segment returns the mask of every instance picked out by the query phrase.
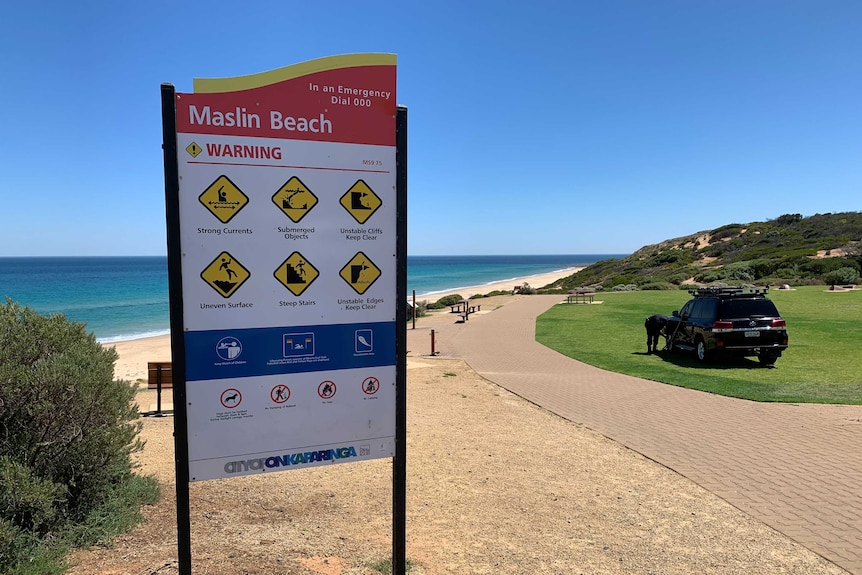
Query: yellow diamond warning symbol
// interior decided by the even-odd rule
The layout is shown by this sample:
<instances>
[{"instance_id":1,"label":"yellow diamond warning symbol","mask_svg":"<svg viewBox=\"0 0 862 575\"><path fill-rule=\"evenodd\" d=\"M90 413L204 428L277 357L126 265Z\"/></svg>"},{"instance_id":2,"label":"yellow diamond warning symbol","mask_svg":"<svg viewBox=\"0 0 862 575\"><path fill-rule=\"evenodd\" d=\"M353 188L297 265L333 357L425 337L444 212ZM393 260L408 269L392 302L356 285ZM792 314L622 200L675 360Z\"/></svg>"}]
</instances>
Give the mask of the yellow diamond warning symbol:
<instances>
[{"instance_id":1,"label":"yellow diamond warning symbol","mask_svg":"<svg viewBox=\"0 0 862 575\"><path fill-rule=\"evenodd\" d=\"M309 263L307 259L298 252L294 252L274 271L274 277L296 296L301 295L319 275L318 271L314 266Z\"/></svg>"},{"instance_id":2,"label":"yellow diamond warning symbol","mask_svg":"<svg viewBox=\"0 0 862 575\"><path fill-rule=\"evenodd\" d=\"M340 275L359 295L364 294L381 275L381 270L362 252L358 252L340 271Z\"/></svg>"},{"instance_id":3,"label":"yellow diamond warning symbol","mask_svg":"<svg viewBox=\"0 0 862 575\"><path fill-rule=\"evenodd\" d=\"M199 201L205 207L217 218L223 223L227 223L249 202L249 198L225 175L220 175L199 197Z\"/></svg>"},{"instance_id":4,"label":"yellow diamond warning symbol","mask_svg":"<svg viewBox=\"0 0 862 575\"><path fill-rule=\"evenodd\" d=\"M194 159L202 152L202 148L195 142L190 143L185 149Z\"/></svg>"},{"instance_id":5,"label":"yellow diamond warning symbol","mask_svg":"<svg viewBox=\"0 0 862 575\"><path fill-rule=\"evenodd\" d=\"M318 199L303 182L294 176L292 177L273 195L272 200L275 205L296 224L318 203Z\"/></svg>"},{"instance_id":6,"label":"yellow diamond warning symbol","mask_svg":"<svg viewBox=\"0 0 862 575\"><path fill-rule=\"evenodd\" d=\"M363 224L373 215L382 204L382 201L368 185L364 181L360 179L340 198L340 203L353 217L358 223Z\"/></svg>"},{"instance_id":7,"label":"yellow diamond warning symbol","mask_svg":"<svg viewBox=\"0 0 862 575\"><path fill-rule=\"evenodd\" d=\"M222 252L201 272L200 277L221 295L225 298L231 297L236 291L252 274L227 252Z\"/></svg>"}]
</instances>

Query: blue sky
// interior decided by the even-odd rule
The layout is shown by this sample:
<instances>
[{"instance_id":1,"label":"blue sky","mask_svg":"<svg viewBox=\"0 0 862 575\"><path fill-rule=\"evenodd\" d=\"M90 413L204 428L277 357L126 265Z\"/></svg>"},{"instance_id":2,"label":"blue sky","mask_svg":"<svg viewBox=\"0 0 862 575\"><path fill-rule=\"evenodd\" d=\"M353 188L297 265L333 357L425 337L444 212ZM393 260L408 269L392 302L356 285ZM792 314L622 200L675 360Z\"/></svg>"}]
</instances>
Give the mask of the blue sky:
<instances>
[{"instance_id":1,"label":"blue sky","mask_svg":"<svg viewBox=\"0 0 862 575\"><path fill-rule=\"evenodd\" d=\"M171 81L180 92L192 92L192 79L246 75L334 54L387 51L398 55L398 102L409 108L409 254L629 253L647 244L727 224L766 220L787 213L811 214L860 210L862 184L862 3L857 0L694 1L646 0L495 2L168 2L17 2L0 6L0 79L0 195L5 216L0 227L0 255L165 255L164 192L159 84Z\"/></svg>"}]
</instances>

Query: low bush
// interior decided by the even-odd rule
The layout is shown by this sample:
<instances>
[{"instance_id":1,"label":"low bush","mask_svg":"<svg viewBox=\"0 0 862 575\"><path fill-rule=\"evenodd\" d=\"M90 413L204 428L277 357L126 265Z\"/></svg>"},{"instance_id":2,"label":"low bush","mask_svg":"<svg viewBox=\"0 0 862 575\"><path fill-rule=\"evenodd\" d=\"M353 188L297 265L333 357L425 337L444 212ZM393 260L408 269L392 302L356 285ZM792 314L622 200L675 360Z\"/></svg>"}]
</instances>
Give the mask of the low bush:
<instances>
[{"instance_id":1,"label":"low bush","mask_svg":"<svg viewBox=\"0 0 862 575\"><path fill-rule=\"evenodd\" d=\"M654 291L663 290L678 290L679 286L669 282L654 281L641 285L639 289L644 290L656 290Z\"/></svg>"},{"instance_id":2,"label":"low bush","mask_svg":"<svg viewBox=\"0 0 862 575\"><path fill-rule=\"evenodd\" d=\"M859 271L851 267L843 267L830 272L829 272L823 276L824 283L831 285L842 285L859 283L860 277Z\"/></svg>"},{"instance_id":3,"label":"low bush","mask_svg":"<svg viewBox=\"0 0 862 575\"><path fill-rule=\"evenodd\" d=\"M507 290L495 290L490 292L489 292L483 297L489 297L501 295L511 295L512 293L511 291Z\"/></svg>"},{"instance_id":4,"label":"low bush","mask_svg":"<svg viewBox=\"0 0 862 575\"><path fill-rule=\"evenodd\" d=\"M68 321L61 315L44 316L8 300L0 309L0 482L0 573L38 573L54 571L33 558L55 555L68 544L98 542L106 533L117 533L119 519L126 528L136 521L141 500L129 494L129 489L153 501L158 492L155 479L135 476L131 454L140 448L138 414L133 402L136 388L128 382L112 379L117 352L101 346L82 324ZM28 570L29 563L40 567Z\"/></svg>"},{"instance_id":5,"label":"low bush","mask_svg":"<svg viewBox=\"0 0 862 575\"><path fill-rule=\"evenodd\" d=\"M425 300L416 302L414 311L416 318L427 316L428 307L429 303Z\"/></svg>"},{"instance_id":6,"label":"low bush","mask_svg":"<svg viewBox=\"0 0 862 575\"><path fill-rule=\"evenodd\" d=\"M448 295L441 298L436 301L436 309L443 308L453 305L457 304L459 302L464 300L464 297L460 294L451 294L453 295Z\"/></svg>"}]
</instances>

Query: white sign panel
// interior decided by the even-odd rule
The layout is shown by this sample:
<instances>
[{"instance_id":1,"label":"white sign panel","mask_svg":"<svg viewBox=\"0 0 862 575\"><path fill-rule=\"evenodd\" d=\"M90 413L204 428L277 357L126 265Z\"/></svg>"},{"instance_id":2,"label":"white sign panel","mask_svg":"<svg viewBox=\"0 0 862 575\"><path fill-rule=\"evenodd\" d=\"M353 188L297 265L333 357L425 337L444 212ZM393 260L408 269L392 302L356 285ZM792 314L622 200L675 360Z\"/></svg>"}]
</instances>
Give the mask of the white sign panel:
<instances>
[{"instance_id":1,"label":"white sign panel","mask_svg":"<svg viewBox=\"0 0 862 575\"><path fill-rule=\"evenodd\" d=\"M382 457L394 456L396 360L395 56L378 54L359 54L322 59L249 77L196 81L194 94L177 94L176 107L180 186L179 200L190 481Z\"/></svg>"}]
</instances>

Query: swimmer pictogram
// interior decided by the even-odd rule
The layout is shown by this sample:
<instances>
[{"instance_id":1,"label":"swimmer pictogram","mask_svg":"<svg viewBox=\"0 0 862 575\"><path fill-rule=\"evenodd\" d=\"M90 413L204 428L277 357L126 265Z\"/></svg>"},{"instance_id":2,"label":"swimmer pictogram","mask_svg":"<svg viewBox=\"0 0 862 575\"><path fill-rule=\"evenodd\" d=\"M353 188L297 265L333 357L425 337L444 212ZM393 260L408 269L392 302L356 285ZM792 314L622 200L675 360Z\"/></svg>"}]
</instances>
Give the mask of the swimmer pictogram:
<instances>
[{"instance_id":1,"label":"swimmer pictogram","mask_svg":"<svg viewBox=\"0 0 862 575\"><path fill-rule=\"evenodd\" d=\"M204 191L199 197L199 202L218 219L223 223L228 223L249 202L249 198L240 190L240 188L225 175L221 175L211 184Z\"/></svg>"}]
</instances>

